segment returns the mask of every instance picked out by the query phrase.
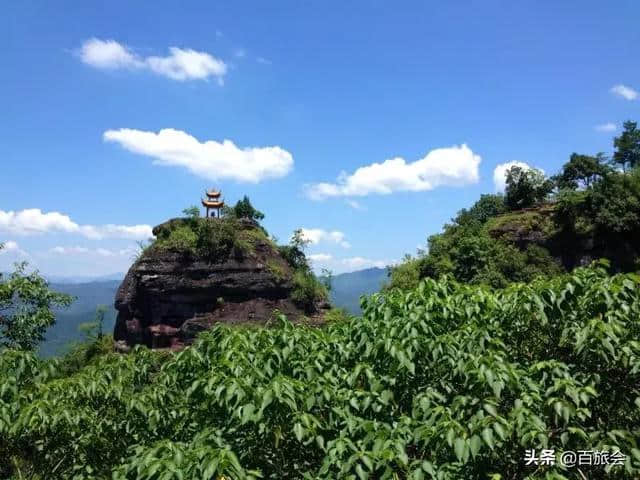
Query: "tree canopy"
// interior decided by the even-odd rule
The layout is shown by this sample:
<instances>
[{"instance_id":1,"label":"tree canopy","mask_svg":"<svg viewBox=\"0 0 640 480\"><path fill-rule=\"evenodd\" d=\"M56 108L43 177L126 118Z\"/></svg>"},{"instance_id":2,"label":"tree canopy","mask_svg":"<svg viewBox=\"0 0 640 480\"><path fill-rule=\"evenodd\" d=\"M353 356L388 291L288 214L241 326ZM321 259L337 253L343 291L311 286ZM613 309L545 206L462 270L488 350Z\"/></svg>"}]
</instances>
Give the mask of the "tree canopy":
<instances>
[{"instance_id":1,"label":"tree canopy","mask_svg":"<svg viewBox=\"0 0 640 480\"><path fill-rule=\"evenodd\" d=\"M26 271L27 263L16 264L16 270L5 279L0 275L0 349L7 348L26 350L33 350L43 341L47 329L55 323L54 308L67 306L71 304L73 297L50 290L48 282L35 271L30 273ZM0 244L0 250L4 246Z\"/></svg>"},{"instance_id":2,"label":"tree canopy","mask_svg":"<svg viewBox=\"0 0 640 480\"><path fill-rule=\"evenodd\" d=\"M624 169L629 168L633 168L640 165L640 131L637 127L637 122L627 121L623 125L623 130L622 134L614 139L614 145L616 150L613 156L613 160L615 164L619 165Z\"/></svg>"},{"instance_id":3,"label":"tree canopy","mask_svg":"<svg viewBox=\"0 0 640 480\"><path fill-rule=\"evenodd\" d=\"M640 475L640 343L640 279L633 275L608 276L602 268L579 269L572 274L498 290L460 284L448 278L426 279L407 292L397 289L363 299L363 317L334 322L324 328L295 327L282 318L270 329L219 326L203 334L195 345L175 355L137 347L130 355L98 355L82 368L68 373L57 360L40 360L32 354L8 350L0 355L0 478L148 479L153 480L206 479L438 479L442 480L636 478ZM621 455L621 465L593 466L583 471L559 464L528 466L524 461L525 449L553 449L558 456L564 451L595 450Z\"/></svg>"},{"instance_id":4,"label":"tree canopy","mask_svg":"<svg viewBox=\"0 0 640 480\"><path fill-rule=\"evenodd\" d=\"M528 169L517 166L511 166L506 173L505 204L510 210L514 210L532 207L543 202L547 197L553 188L553 183L545 177L543 172L537 169Z\"/></svg>"}]
</instances>

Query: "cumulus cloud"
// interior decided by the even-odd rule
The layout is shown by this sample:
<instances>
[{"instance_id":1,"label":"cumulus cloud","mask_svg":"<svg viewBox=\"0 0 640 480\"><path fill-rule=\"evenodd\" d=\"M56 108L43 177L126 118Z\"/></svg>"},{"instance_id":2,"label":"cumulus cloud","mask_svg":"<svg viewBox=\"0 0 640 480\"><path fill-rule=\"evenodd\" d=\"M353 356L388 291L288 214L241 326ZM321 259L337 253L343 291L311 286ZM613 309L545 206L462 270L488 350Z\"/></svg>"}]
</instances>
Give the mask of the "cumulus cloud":
<instances>
[{"instance_id":1,"label":"cumulus cloud","mask_svg":"<svg viewBox=\"0 0 640 480\"><path fill-rule=\"evenodd\" d=\"M614 94L627 100L636 100L639 95L638 91L628 86L620 84L613 86L609 91Z\"/></svg>"},{"instance_id":2,"label":"cumulus cloud","mask_svg":"<svg viewBox=\"0 0 640 480\"><path fill-rule=\"evenodd\" d=\"M493 173L493 179L496 192L504 192L506 185L506 174L509 169L514 166L520 167L522 169L526 170L535 169L526 163L518 161L510 161L496 166ZM543 172L545 172L541 169L537 169Z\"/></svg>"},{"instance_id":3,"label":"cumulus cloud","mask_svg":"<svg viewBox=\"0 0 640 480\"><path fill-rule=\"evenodd\" d=\"M227 71L227 65L222 61L205 52L201 52L191 49L183 49L176 47L170 47L168 56L158 56L140 57L128 47L114 40L104 40L93 38L84 42L79 51L80 58L84 63L96 68L113 70L118 69L140 70L144 69L165 77L178 81L197 80L206 80L214 76L221 84Z\"/></svg>"},{"instance_id":4,"label":"cumulus cloud","mask_svg":"<svg viewBox=\"0 0 640 480\"><path fill-rule=\"evenodd\" d=\"M456 186L477 183L479 179L478 168L482 158L474 153L466 144L459 146L435 149L431 151L421 159L409 163L402 158L398 157L361 167L351 174L342 171L335 183L319 183L307 186L307 195L314 200L321 200L328 197L343 196L363 196L371 194L388 194L398 191L427 191L442 185Z\"/></svg>"},{"instance_id":5,"label":"cumulus cloud","mask_svg":"<svg viewBox=\"0 0 640 480\"><path fill-rule=\"evenodd\" d=\"M608 123L601 124L594 127L596 131L603 132L612 132L616 131L617 127L616 124L611 122L606 122Z\"/></svg>"},{"instance_id":6,"label":"cumulus cloud","mask_svg":"<svg viewBox=\"0 0 640 480\"><path fill-rule=\"evenodd\" d=\"M317 228L305 229L307 228L302 228L302 238L312 244L325 243L330 243L337 244L345 248L349 248L350 244L345 239L345 234L340 231L328 231Z\"/></svg>"},{"instance_id":7,"label":"cumulus cloud","mask_svg":"<svg viewBox=\"0 0 640 480\"><path fill-rule=\"evenodd\" d=\"M93 225L79 225L68 216L57 212L43 212L39 209L25 209L20 211L6 211L0 210L0 232L5 232L17 235L31 235L58 232L78 234L91 239L116 238L133 239L147 239L153 236L151 225L120 225L110 224L97 226Z\"/></svg>"},{"instance_id":8,"label":"cumulus cloud","mask_svg":"<svg viewBox=\"0 0 640 480\"><path fill-rule=\"evenodd\" d=\"M159 165L184 167L197 176L210 180L230 179L242 182L256 183L268 178L278 178L287 175L293 167L293 157L289 152L277 146L239 148L231 140L223 140L222 143L212 140L202 142L183 131L172 129L162 129L158 133L125 128L115 130L106 130L103 135L105 141L114 142L129 151L153 158L155 164Z\"/></svg>"}]
</instances>

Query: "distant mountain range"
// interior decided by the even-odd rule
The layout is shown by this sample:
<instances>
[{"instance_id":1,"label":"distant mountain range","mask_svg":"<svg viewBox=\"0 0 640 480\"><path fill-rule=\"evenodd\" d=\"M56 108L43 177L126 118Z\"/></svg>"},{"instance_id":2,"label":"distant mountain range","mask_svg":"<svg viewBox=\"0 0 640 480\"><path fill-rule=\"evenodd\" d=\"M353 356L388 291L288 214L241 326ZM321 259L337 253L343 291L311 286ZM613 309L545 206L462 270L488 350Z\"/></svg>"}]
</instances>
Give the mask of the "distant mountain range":
<instances>
[{"instance_id":1,"label":"distant mountain range","mask_svg":"<svg viewBox=\"0 0 640 480\"><path fill-rule=\"evenodd\" d=\"M371 268L363 270L335 275L332 279L331 301L337 307L346 309L350 313L357 315L361 313L360 306L360 297L363 295L368 295L379 291L387 279L387 270L383 268Z\"/></svg>"},{"instance_id":2,"label":"distant mountain range","mask_svg":"<svg viewBox=\"0 0 640 480\"><path fill-rule=\"evenodd\" d=\"M48 330L45 341L40 348L40 353L44 356L51 356L64 350L70 342L82 340L83 335L78 329L80 324L93 321L98 305L105 305L107 309L104 321L104 330L107 334L112 332L115 324L116 311L113 305L116 292L121 280L104 280L82 283L63 283L51 282L50 287L55 291L72 295L75 299L71 306L65 309L61 309L56 312L56 324Z\"/></svg>"},{"instance_id":3,"label":"distant mountain range","mask_svg":"<svg viewBox=\"0 0 640 480\"><path fill-rule=\"evenodd\" d=\"M70 342L82 340L83 335L78 329L79 325L83 323L93 321L97 307L104 304L107 308L104 325L105 332L111 333L115 323L116 311L113 305L116 291L125 274L114 274L86 281L86 277L48 277L52 290L65 293L75 296L75 300L69 308L59 310L56 315L56 323L47 333L46 340L41 346L40 351L43 356L50 356L63 352ZM354 272L335 275L332 279L331 299L334 305L356 315L360 313L360 296L378 292L387 278L387 270L380 268L372 268Z\"/></svg>"},{"instance_id":4,"label":"distant mountain range","mask_svg":"<svg viewBox=\"0 0 640 480\"><path fill-rule=\"evenodd\" d=\"M125 274L124 272L118 272L110 274L96 277L86 276L60 276L44 275L49 282L59 284L75 284L100 282L109 281L120 281L124 278Z\"/></svg>"}]
</instances>

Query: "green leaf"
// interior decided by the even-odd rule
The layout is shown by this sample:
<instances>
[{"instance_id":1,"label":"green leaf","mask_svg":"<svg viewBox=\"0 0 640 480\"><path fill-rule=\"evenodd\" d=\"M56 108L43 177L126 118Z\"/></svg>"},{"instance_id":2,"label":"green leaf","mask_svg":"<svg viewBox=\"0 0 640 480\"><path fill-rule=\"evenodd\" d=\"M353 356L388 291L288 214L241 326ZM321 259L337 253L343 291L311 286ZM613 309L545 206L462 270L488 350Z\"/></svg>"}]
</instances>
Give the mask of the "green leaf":
<instances>
[{"instance_id":1,"label":"green leaf","mask_svg":"<svg viewBox=\"0 0 640 480\"><path fill-rule=\"evenodd\" d=\"M454 446L454 451L456 456L459 461L463 461L466 455L467 450L467 446L465 440L465 439L459 437L455 439Z\"/></svg>"},{"instance_id":2,"label":"green leaf","mask_svg":"<svg viewBox=\"0 0 640 480\"><path fill-rule=\"evenodd\" d=\"M480 437L477 435L473 435L470 439L469 445L470 449L471 455L475 458L479 451L480 451L481 445L482 442Z\"/></svg>"},{"instance_id":3,"label":"green leaf","mask_svg":"<svg viewBox=\"0 0 640 480\"><path fill-rule=\"evenodd\" d=\"M482 438L487 445L493 450L494 446L494 443L493 430L489 428L485 428L481 433Z\"/></svg>"}]
</instances>

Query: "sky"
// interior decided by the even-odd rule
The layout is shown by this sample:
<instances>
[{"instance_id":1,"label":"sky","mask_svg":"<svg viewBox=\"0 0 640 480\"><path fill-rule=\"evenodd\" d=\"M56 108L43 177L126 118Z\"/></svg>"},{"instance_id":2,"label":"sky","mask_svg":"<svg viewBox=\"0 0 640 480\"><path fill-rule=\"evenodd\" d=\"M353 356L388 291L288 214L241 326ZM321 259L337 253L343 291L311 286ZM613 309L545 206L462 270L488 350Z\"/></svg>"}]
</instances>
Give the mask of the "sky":
<instances>
[{"instance_id":1,"label":"sky","mask_svg":"<svg viewBox=\"0 0 640 480\"><path fill-rule=\"evenodd\" d=\"M612 153L612 140L625 120L640 118L639 1L404 1L144 2L38 2L25 0L3 5L0 26L2 81L0 85L0 234L0 271L9 271L13 262L25 260L46 275L95 277L128 270L140 242L150 237L151 228L196 203L206 188L220 188L228 204L246 196L265 214L264 227L284 244L295 229L303 227L315 269L328 268L337 273L393 263L420 247L462 208L470 206L480 195L501 189L505 167L515 161L553 175L572 153Z\"/></svg>"}]
</instances>

